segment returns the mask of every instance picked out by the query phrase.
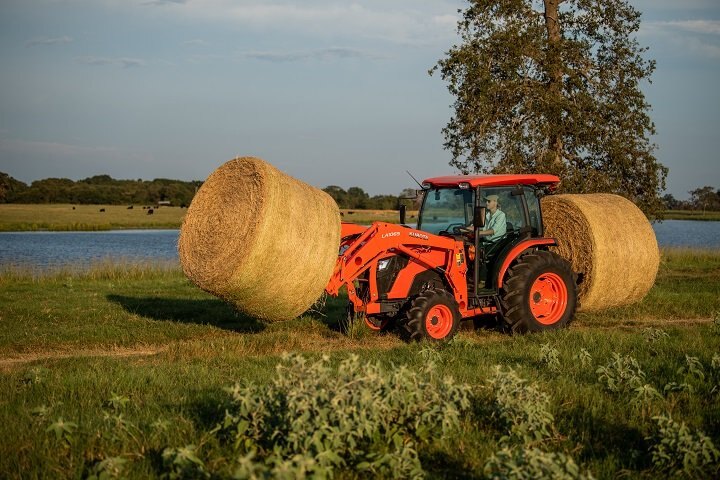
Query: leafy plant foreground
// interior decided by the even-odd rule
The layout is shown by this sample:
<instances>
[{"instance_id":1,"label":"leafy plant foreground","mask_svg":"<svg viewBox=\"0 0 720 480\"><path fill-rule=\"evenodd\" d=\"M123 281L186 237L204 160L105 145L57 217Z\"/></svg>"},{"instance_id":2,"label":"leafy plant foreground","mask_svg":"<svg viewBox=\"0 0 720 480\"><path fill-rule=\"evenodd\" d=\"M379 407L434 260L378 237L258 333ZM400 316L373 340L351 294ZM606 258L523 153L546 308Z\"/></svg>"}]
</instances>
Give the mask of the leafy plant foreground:
<instances>
[{"instance_id":1,"label":"leafy plant foreground","mask_svg":"<svg viewBox=\"0 0 720 480\"><path fill-rule=\"evenodd\" d=\"M394 335L378 335L353 324L352 335L340 331L346 299L329 299L323 309L289 322L266 324L242 316L192 286L175 269L106 266L88 273L64 271L47 276L12 270L0 275L0 478L461 478L716 478L720 472L720 255L711 252L665 251L657 284L642 303L601 313L581 314L569 329L540 335L507 336L490 329L461 332L455 340L439 348L403 342Z\"/></svg>"}]
</instances>

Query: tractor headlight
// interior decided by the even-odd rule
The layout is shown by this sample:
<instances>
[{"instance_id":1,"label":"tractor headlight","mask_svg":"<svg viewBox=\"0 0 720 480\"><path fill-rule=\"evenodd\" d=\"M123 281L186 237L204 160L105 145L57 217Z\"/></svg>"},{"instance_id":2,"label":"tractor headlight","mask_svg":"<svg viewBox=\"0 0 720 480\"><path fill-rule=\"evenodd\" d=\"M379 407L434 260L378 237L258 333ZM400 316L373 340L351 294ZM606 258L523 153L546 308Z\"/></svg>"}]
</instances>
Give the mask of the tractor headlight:
<instances>
[{"instance_id":1,"label":"tractor headlight","mask_svg":"<svg viewBox=\"0 0 720 480\"><path fill-rule=\"evenodd\" d=\"M385 259L378 261L378 271L380 271L385 270L388 266L390 262L390 258L386 258L388 259Z\"/></svg>"}]
</instances>

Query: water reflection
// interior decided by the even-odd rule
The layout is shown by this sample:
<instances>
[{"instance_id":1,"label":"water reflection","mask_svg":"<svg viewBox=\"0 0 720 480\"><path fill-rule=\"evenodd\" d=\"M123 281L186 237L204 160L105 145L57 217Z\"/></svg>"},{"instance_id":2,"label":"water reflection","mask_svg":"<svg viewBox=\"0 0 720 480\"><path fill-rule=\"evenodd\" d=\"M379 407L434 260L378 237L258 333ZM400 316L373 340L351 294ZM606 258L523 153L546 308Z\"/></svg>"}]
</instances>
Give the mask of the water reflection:
<instances>
[{"instance_id":1,"label":"water reflection","mask_svg":"<svg viewBox=\"0 0 720 480\"><path fill-rule=\"evenodd\" d=\"M0 233L0 265L16 265L47 269L71 265L82 268L105 260L137 262L178 262L177 245L179 230L118 230L99 232L8 232ZM708 222L673 220L669 220L653 225L660 247L680 247L720 249L720 222Z\"/></svg>"}]
</instances>

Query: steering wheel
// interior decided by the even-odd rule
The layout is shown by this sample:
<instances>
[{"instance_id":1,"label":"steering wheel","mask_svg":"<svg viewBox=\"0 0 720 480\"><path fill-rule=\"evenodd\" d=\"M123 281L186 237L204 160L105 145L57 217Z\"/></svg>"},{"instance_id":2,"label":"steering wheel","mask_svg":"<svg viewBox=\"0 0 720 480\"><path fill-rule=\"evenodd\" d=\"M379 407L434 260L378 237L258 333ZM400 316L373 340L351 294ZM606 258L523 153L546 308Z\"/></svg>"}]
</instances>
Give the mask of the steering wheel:
<instances>
[{"instance_id":1,"label":"steering wheel","mask_svg":"<svg viewBox=\"0 0 720 480\"><path fill-rule=\"evenodd\" d=\"M461 235L468 232L463 232L460 230L466 226L462 223L454 223L449 225L446 229L437 233L441 236L446 236ZM452 233L449 232L452 231Z\"/></svg>"}]
</instances>

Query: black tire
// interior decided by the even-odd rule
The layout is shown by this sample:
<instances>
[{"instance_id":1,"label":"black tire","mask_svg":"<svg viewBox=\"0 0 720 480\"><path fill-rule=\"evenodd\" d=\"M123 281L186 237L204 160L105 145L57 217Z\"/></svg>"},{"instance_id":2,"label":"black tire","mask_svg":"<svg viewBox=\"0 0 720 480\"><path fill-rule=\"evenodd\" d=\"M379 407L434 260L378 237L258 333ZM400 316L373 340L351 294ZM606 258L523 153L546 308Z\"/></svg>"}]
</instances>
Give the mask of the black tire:
<instances>
[{"instance_id":1,"label":"black tire","mask_svg":"<svg viewBox=\"0 0 720 480\"><path fill-rule=\"evenodd\" d=\"M437 342L447 341L455 335L458 329L461 319L457 302L448 292L442 289L428 289L413 299L406 314L407 319L404 325L410 340L415 341L427 340Z\"/></svg>"},{"instance_id":2,"label":"black tire","mask_svg":"<svg viewBox=\"0 0 720 480\"><path fill-rule=\"evenodd\" d=\"M536 332L564 328L574 319L577 303L577 286L574 274L569 263L557 254L547 251L537 251L523 255L508 272L501 291L501 319L504 328L514 333Z\"/></svg>"}]
</instances>

